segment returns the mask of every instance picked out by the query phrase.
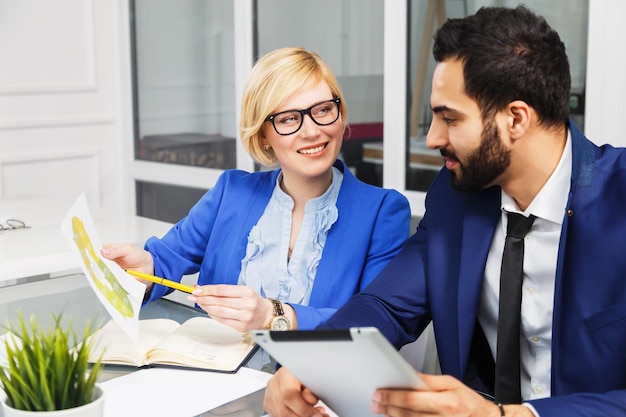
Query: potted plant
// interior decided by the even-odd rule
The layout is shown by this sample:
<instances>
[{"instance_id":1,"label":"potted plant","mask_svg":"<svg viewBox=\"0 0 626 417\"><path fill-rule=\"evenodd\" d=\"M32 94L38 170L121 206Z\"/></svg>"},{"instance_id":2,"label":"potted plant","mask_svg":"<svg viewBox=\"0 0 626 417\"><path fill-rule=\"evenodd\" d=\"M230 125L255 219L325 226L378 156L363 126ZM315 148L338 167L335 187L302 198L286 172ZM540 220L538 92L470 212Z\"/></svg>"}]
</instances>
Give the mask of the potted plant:
<instances>
[{"instance_id":1,"label":"potted plant","mask_svg":"<svg viewBox=\"0 0 626 417\"><path fill-rule=\"evenodd\" d=\"M33 315L27 322L20 313L17 321L4 327L11 332L3 343L6 350L6 365L0 364L0 386L7 396L1 403L4 417L37 415L54 416L102 416L104 399L102 390L96 382L101 366L100 360L91 365L88 360L91 343L87 339L92 329L90 323L86 324L82 340L86 342L80 343L74 332L66 330L62 325L62 314L52 314L48 331Z\"/></svg>"}]
</instances>

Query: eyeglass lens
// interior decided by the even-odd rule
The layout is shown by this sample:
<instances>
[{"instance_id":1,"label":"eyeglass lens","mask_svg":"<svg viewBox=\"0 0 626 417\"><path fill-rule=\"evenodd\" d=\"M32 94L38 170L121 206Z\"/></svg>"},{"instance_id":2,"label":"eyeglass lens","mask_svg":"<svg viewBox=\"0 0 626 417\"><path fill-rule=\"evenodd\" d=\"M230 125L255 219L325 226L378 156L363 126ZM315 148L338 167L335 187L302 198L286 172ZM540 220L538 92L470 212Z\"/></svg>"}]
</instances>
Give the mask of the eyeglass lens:
<instances>
[{"instance_id":1,"label":"eyeglass lens","mask_svg":"<svg viewBox=\"0 0 626 417\"><path fill-rule=\"evenodd\" d=\"M338 119L339 113L339 99L333 99L316 104L308 109L300 110L291 110L278 113L269 117L277 133L281 135L289 135L298 131L302 127L304 115L308 114L315 123L322 126L330 125Z\"/></svg>"}]
</instances>

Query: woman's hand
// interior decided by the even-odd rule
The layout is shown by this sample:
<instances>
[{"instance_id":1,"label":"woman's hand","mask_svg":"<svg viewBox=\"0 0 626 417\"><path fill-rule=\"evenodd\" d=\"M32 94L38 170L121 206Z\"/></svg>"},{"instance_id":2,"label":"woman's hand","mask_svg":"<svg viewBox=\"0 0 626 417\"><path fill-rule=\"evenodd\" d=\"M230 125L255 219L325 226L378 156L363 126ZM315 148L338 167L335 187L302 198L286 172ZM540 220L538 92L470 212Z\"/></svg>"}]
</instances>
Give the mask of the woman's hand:
<instances>
[{"instance_id":1,"label":"woman's hand","mask_svg":"<svg viewBox=\"0 0 626 417\"><path fill-rule=\"evenodd\" d=\"M220 284L214 285L198 286L187 299L198 304L212 318L233 328L240 331L247 331L266 328L274 315L271 301L260 296L248 286ZM290 320L291 328L295 328L295 313L289 305L283 304L286 316Z\"/></svg>"},{"instance_id":2,"label":"woman's hand","mask_svg":"<svg viewBox=\"0 0 626 417\"><path fill-rule=\"evenodd\" d=\"M152 275L154 274L154 265L152 255L142 248L126 243L120 244L104 243L100 251L102 256L117 263L124 270L128 269L137 271ZM152 287L153 283L148 281L136 278L141 282L148 286L148 289Z\"/></svg>"}]
</instances>

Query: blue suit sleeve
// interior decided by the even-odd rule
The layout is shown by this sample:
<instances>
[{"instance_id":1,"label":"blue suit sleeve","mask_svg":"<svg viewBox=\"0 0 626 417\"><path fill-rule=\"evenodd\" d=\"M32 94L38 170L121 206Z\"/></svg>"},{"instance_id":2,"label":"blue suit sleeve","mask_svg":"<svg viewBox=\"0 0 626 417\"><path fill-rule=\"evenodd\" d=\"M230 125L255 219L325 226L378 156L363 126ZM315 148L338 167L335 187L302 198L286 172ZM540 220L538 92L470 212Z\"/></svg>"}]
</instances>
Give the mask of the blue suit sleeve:
<instances>
[{"instance_id":1,"label":"blue suit sleeve","mask_svg":"<svg viewBox=\"0 0 626 417\"><path fill-rule=\"evenodd\" d=\"M211 233L221 202L226 180L223 173L214 187L207 191L199 201L192 207L187 216L174 225L162 238L151 237L146 242L144 248L152 254L154 261L155 275L161 277L180 282L183 276L198 272L207 246L207 242ZM167 287L154 284L148 298L143 303L147 303L156 300L173 291Z\"/></svg>"},{"instance_id":2,"label":"blue suit sleeve","mask_svg":"<svg viewBox=\"0 0 626 417\"><path fill-rule=\"evenodd\" d=\"M364 252L349 245L345 245L344 252L339 255L348 262L356 264L362 262L362 267L353 269L354 273L361 276L348 277L344 276L334 278L336 282L335 288L328 296L344 297L346 301L353 295L354 291L350 290L349 294L345 293L348 286L340 287L347 281L358 281L356 292L361 291L366 288L383 269L401 250L409 235L410 215L410 209L407 199L397 191L387 190L385 196L381 201L369 234L369 241ZM336 312L338 308L307 306L291 304L296 313L299 330L312 329L328 320Z\"/></svg>"},{"instance_id":3,"label":"blue suit sleeve","mask_svg":"<svg viewBox=\"0 0 626 417\"><path fill-rule=\"evenodd\" d=\"M410 238L400 253L392 260L366 289L353 297L324 324L319 328L342 328L364 326L373 326L379 328L388 340L398 349L405 344L415 340L431 320L430 311L426 295L426 284L424 279L423 258L421 254L424 244L425 230L420 227L417 233Z\"/></svg>"},{"instance_id":4,"label":"blue suit sleeve","mask_svg":"<svg viewBox=\"0 0 626 417\"><path fill-rule=\"evenodd\" d=\"M626 390L617 390L601 394L583 393L551 397L543 399L528 401L541 416L560 417L593 417L616 416L626 416Z\"/></svg>"}]
</instances>

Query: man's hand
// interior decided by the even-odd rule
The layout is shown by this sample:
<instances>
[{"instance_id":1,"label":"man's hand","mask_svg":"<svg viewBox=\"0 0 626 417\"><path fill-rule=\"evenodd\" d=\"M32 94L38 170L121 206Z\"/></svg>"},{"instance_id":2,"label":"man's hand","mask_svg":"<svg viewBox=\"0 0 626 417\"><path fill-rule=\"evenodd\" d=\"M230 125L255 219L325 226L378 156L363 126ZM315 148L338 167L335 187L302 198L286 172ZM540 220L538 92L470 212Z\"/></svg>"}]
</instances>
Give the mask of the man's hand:
<instances>
[{"instance_id":1,"label":"man's hand","mask_svg":"<svg viewBox=\"0 0 626 417\"><path fill-rule=\"evenodd\" d=\"M380 389L374 393L372 407L373 412L393 417L424 416L477 417L500 417L501 413L497 405L482 396L453 377L445 375L429 375L419 373L431 390L402 390ZM507 417L534 417L529 408L519 405L507 405L505 409Z\"/></svg>"},{"instance_id":2,"label":"man's hand","mask_svg":"<svg viewBox=\"0 0 626 417\"><path fill-rule=\"evenodd\" d=\"M315 407L318 402L318 398L308 389L303 386L291 373L284 368L280 368L269 381L265 392L264 403L264 410L273 417L327 417L328 415L322 407Z\"/></svg>"}]
</instances>

